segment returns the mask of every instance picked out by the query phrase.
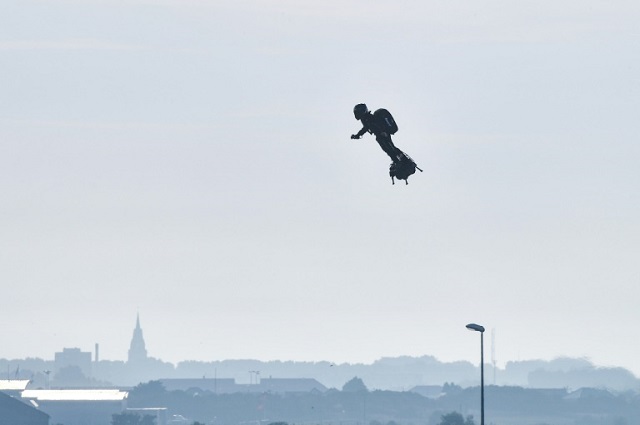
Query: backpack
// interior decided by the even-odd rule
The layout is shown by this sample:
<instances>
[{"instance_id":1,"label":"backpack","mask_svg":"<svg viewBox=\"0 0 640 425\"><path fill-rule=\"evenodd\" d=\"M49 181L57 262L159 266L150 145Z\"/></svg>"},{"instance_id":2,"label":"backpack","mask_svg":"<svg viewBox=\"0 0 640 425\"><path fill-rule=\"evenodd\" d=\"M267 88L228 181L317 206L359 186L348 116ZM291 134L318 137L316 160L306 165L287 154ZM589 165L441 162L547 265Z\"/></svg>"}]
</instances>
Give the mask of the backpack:
<instances>
[{"instance_id":1,"label":"backpack","mask_svg":"<svg viewBox=\"0 0 640 425\"><path fill-rule=\"evenodd\" d=\"M373 115L382 130L390 134L394 134L398 131L398 127L393 117L389 111L383 108L376 110Z\"/></svg>"}]
</instances>

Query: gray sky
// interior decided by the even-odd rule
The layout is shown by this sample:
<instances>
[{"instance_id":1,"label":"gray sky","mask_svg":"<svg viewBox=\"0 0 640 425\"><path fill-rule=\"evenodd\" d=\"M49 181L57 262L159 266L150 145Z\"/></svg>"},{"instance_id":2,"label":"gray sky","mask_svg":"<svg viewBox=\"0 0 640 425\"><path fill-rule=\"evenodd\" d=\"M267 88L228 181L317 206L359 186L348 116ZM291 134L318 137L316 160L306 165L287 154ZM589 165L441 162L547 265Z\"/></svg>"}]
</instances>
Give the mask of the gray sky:
<instances>
[{"instance_id":1,"label":"gray sky","mask_svg":"<svg viewBox=\"0 0 640 425\"><path fill-rule=\"evenodd\" d=\"M431 354L444 361L477 360L478 340L463 327L473 321L495 330L497 362L584 355L599 365L626 367L640 375L638 333L640 214L638 166L640 123L640 3L633 1L540 1L476 0L428 1L330 0L322 2L283 0L23 1L0 5L0 277L4 294L0 318L1 358L39 357L50 359L65 346L91 350L98 341L103 359L125 359L138 311L150 355L167 361L241 358L369 362L383 356ZM387 158L370 135L354 142L348 137L360 128L351 113L354 103L390 109L401 127L394 140L424 168L405 184L390 185Z\"/></svg>"}]
</instances>

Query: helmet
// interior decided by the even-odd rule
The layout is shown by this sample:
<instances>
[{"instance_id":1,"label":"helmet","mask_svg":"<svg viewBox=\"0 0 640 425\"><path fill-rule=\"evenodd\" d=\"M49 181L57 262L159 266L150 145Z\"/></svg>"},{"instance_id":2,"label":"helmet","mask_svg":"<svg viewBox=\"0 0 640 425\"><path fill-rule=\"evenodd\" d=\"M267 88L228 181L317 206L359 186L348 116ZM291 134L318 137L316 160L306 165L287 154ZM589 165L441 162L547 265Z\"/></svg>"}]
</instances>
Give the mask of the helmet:
<instances>
[{"instance_id":1,"label":"helmet","mask_svg":"<svg viewBox=\"0 0 640 425\"><path fill-rule=\"evenodd\" d=\"M353 112L356 119L359 120L363 118L369 111L366 105L367 104L357 104L354 108Z\"/></svg>"}]
</instances>

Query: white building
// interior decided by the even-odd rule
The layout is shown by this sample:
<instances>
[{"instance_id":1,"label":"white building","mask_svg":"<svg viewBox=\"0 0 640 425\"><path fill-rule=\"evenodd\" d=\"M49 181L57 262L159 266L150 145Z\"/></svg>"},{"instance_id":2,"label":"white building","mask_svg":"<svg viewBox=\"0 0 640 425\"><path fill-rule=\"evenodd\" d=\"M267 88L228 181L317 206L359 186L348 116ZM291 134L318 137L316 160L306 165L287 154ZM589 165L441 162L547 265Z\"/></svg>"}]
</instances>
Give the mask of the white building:
<instances>
[{"instance_id":1,"label":"white building","mask_svg":"<svg viewBox=\"0 0 640 425\"><path fill-rule=\"evenodd\" d=\"M111 425L112 415L122 413L126 408L126 403L128 392L115 389L92 389L90 390L26 390L21 393L22 399L43 412L47 413L50 417L51 423L62 423L66 425Z\"/></svg>"}]
</instances>

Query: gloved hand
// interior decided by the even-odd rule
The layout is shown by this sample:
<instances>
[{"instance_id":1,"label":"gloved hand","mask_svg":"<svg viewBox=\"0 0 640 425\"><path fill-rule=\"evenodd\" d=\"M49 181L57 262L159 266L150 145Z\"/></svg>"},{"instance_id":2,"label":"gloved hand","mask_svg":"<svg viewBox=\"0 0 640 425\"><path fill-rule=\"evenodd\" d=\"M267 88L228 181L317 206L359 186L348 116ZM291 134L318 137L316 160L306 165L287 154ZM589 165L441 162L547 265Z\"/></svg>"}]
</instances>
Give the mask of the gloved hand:
<instances>
[{"instance_id":1,"label":"gloved hand","mask_svg":"<svg viewBox=\"0 0 640 425\"><path fill-rule=\"evenodd\" d=\"M360 136L359 136L355 134L353 134L352 136L351 134L351 139L360 139Z\"/></svg>"}]
</instances>

